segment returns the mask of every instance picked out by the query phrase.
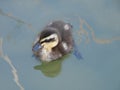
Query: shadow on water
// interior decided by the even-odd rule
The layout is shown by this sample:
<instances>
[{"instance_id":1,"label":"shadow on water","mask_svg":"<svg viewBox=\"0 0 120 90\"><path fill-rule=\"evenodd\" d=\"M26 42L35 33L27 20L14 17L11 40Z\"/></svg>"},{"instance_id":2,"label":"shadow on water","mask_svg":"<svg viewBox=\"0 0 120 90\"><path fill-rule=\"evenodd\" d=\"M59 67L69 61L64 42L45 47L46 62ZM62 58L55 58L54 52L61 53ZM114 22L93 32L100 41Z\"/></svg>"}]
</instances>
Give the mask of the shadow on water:
<instances>
[{"instance_id":1,"label":"shadow on water","mask_svg":"<svg viewBox=\"0 0 120 90\"><path fill-rule=\"evenodd\" d=\"M56 60L51 62L43 62L39 65L34 66L35 71L36 70L40 70L45 76L53 78L54 77L58 76L60 74L62 66L62 62L71 54L67 55L63 56L65 57L58 59L60 60Z\"/></svg>"}]
</instances>

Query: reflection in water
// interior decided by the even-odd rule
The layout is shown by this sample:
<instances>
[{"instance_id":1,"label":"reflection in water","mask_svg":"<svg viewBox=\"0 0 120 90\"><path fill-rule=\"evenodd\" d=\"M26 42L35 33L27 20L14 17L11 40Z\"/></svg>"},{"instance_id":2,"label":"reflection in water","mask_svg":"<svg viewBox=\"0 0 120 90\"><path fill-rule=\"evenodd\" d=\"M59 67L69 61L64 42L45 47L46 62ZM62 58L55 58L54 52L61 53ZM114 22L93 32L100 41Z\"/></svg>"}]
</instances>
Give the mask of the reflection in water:
<instances>
[{"instance_id":1,"label":"reflection in water","mask_svg":"<svg viewBox=\"0 0 120 90\"><path fill-rule=\"evenodd\" d=\"M16 17L11 13L5 13L0 7L0 15L5 16L9 18L14 20L15 21L20 25L22 25L22 24L27 26L30 30L34 31L31 24L26 23L25 21L20 19Z\"/></svg>"},{"instance_id":2,"label":"reflection in water","mask_svg":"<svg viewBox=\"0 0 120 90\"><path fill-rule=\"evenodd\" d=\"M114 37L110 39L102 39L96 38L93 28L87 23L84 19L80 18L80 31L79 29L77 33L79 34L80 38L79 38L81 42L82 36L85 36L86 38L86 43L89 43L90 42L89 33L88 31L83 28L84 24L88 29L89 31L90 29L90 34L92 37L93 41L99 44L108 44L114 42L112 41L120 40L120 37Z\"/></svg>"},{"instance_id":3,"label":"reflection in water","mask_svg":"<svg viewBox=\"0 0 120 90\"><path fill-rule=\"evenodd\" d=\"M3 43L3 41L1 37L0 39L0 57L2 58L8 63L12 70L11 71L14 77L14 80L17 85L20 89L20 90L24 90L23 86L20 84L19 79L16 68L15 68L10 59L7 55L4 55L2 47Z\"/></svg>"},{"instance_id":4,"label":"reflection in water","mask_svg":"<svg viewBox=\"0 0 120 90\"><path fill-rule=\"evenodd\" d=\"M34 69L39 70L46 76L49 77L53 78L51 77L56 77L58 74L59 76L59 74L61 71L61 65L63 61L64 61L67 56L68 58L68 55L67 55L62 58L61 59L50 62L42 62L42 64L35 66Z\"/></svg>"},{"instance_id":5,"label":"reflection in water","mask_svg":"<svg viewBox=\"0 0 120 90\"><path fill-rule=\"evenodd\" d=\"M14 14L10 13L5 13L4 10L3 12L1 8L0 10L0 15L6 16L16 21L16 22L25 24L25 22L23 20L19 19L12 15Z\"/></svg>"}]
</instances>

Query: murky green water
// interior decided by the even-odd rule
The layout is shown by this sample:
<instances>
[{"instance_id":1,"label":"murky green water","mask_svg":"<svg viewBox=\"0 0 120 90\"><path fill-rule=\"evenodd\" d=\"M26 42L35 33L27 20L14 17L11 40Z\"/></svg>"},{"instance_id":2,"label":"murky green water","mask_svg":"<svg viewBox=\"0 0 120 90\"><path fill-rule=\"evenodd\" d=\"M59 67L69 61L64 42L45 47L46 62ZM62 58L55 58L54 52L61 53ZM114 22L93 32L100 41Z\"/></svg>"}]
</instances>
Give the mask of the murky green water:
<instances>
[{"instance_id":1,"label":"murky green water","mask_svg":"<svg viewBox=\"0 0 120 90\"><path fill-rule=\"evenodd\" d=\"M0 0L0 90L120 90L120 5L119 7L120 1L118 0L103 0L99 1L93 0ZM32 50L31 52L32 45L36 36L42 29L46 24L54 20L64 20L69 22L74 26L73 32L74 38L77 44L82 55L83 59L79 60L72 54L66 56L61 60L49 63L42 63L38 60L32 57Z\"/></svg>"}]
</instances>

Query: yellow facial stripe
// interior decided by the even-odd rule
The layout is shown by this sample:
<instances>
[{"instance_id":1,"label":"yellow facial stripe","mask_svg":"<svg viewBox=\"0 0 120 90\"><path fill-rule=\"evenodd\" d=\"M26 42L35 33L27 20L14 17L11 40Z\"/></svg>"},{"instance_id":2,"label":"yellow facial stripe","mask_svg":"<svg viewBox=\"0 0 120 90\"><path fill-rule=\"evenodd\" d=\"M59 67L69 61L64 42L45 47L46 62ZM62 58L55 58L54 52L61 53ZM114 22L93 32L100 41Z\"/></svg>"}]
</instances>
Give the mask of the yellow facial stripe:
<instances>
[{"instance_id":1,"label":"yellow facial stripe","mask_svg":"<svg viewBox=\"0 0 120 90\"><path fill-rule=\"evenodd\" d=\"M53 47L55 47L58 43L59 42L57 34L53 34L49 36L41 40L42 41L39 41L44 43L41 43L41 46L44 46L42 47L48 51L51 51ZM44 42L46 40L52 39L50 38L54 38L56 40L49 42Z\"/></svg>"}]
</instances>

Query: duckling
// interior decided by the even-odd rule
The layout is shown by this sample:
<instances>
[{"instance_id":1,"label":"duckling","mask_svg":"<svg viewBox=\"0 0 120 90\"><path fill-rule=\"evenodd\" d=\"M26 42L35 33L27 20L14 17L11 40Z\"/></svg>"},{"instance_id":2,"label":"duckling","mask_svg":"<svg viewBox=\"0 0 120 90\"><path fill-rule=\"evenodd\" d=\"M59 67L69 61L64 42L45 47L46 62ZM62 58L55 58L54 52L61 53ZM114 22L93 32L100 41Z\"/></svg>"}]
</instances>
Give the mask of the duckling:
<instances>
[{"instance_id":1,"label":"duckling","mask_svg":"<svg viewBox=\"0 0 120 90\"><path fill-rule=\"evenodd\" d=\"M73 39L71 31L72 29L72 25L63 21L57 20L59 21L54 21L49 23L49 24L45 26L38 36L36 40L33 45L32 50L35 56L39 58L40 58L41 61L45 61L48 62L59 59L60 58L67 54L70 54L68 53L72 52L73 48Z\"/></svg>"}]
</instances>

